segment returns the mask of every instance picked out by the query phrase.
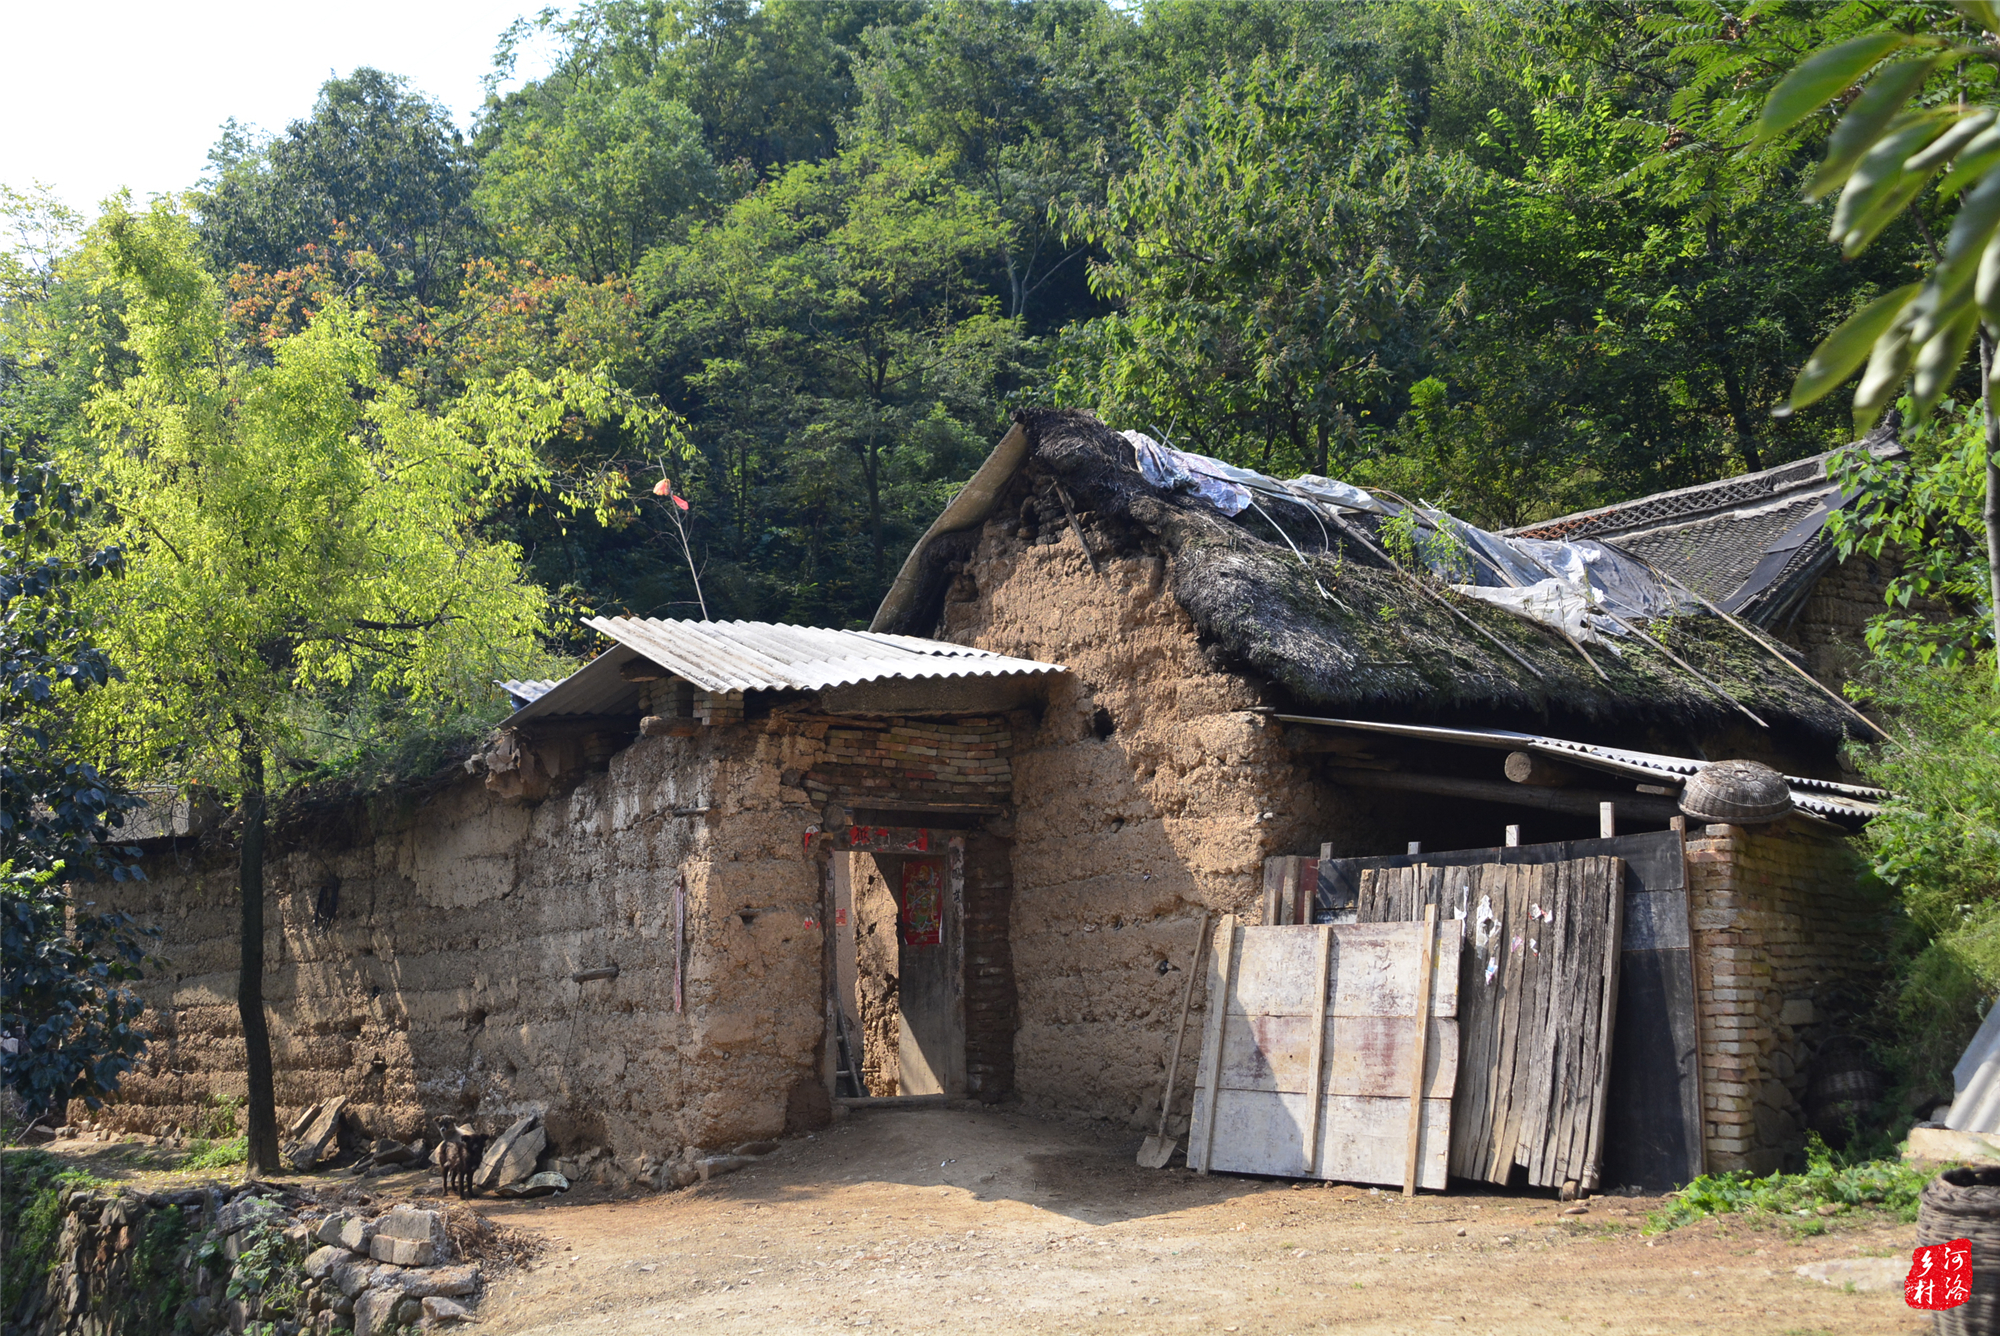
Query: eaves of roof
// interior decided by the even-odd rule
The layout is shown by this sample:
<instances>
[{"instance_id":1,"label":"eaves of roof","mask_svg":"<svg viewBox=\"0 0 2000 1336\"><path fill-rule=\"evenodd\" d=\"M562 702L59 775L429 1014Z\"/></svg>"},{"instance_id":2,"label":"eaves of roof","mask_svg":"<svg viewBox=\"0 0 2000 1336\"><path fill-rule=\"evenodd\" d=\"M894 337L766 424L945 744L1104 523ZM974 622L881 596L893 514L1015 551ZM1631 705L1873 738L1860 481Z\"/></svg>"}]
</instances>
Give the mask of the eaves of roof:
<instances>
[{"instance_id":1,"label":"eaves of roof","mask_svg":"<svg viewBox=\"0 0 2000 1336\"><path fill-rule=\"evenodd\" d=\"M1622 777L1680 784L1711 763L1702 760L1614 748L1503 729L1456 728L1294 715L1277 715L1280 721L1379 733L1413 739L1504 750L1533 752ZM1882 789L1786 775L1796 807L1814 817L1848 827L1860 826L1877 814L1891 793Z\"/></svg>"}]
</instances>

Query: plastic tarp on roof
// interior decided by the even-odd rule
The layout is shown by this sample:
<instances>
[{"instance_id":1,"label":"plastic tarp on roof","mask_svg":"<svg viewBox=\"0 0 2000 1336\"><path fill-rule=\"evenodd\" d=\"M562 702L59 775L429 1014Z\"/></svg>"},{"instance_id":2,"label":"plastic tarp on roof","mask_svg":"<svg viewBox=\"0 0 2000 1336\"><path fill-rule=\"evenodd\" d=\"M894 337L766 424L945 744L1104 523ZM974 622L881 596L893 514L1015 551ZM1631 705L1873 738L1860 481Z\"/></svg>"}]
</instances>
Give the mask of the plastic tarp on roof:
<instances>
[{"instance_id":1,"label":"plastic tarp on roof","mask_svg":"<svg viewBox=\"0 0 2000 1336\"><path fill-rule=\"evenodd\" d=\"M1430 507L1407 507L1346 483L1311 475L1285 481L1166 445L1140 432L1127 431L1140 471L1149 484L1162 490L1192 493L1228 517L1258 506L1258 496L1315 511L1344 510L1370 513L1389 520L1408 514L1418 532L1415 550L1431 572L1461 592L1593 643L1627 633L1620 623L1702 610L1699 601L1655 574L1649 567L1596 541L1561 542L1511 537L1481 529Z\"/></svg>"}]
</instances>

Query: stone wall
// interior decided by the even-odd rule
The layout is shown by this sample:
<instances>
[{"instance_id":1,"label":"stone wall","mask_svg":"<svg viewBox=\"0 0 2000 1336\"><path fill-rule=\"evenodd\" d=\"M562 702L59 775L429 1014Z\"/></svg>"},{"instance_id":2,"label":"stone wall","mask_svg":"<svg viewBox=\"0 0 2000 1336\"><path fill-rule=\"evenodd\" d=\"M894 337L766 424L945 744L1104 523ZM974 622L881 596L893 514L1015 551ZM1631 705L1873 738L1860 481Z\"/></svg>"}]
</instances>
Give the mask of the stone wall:
<instances>
[{"instance_id":1,"label":"stone wall","mask_svg":"<svg viewBox=\"0 0 2000 1336\"><path fill-rule=\"evenodd\" d=\"M1026 1102L1144 1125L1154 1117L1200 911L1254 910L1264 858L1274 853L1313 853L1326 838L1349 839L1351 817L1280 740L1255 686L1212 660L1170 592L1173 572L1165 555L1102 556L1096 571L1066 524L1026 539L1015 500L990 519L946 599L939 638L1067 666L1072 672L1052 685L1038 729L1016 728L1010 947L1019 989L1013 1057L1015 1089ZM1079 518L1097 554L1115 549L1087 512ZM1177 1109L1186 1109L1193 1064L1183 1061Z\"/></svg>"},{"instance_id":2,"label":"stone wall","mask_svg":"<svg viewBox=\"0 0 2000 1336\"><path fill-rule=\"evenodd\" d=\"M1779 1166L1803 1144L1808 1073L1814 1055L1868 984L1871 952L1878 953L1886 924L1879 908L1857 889L1855 856L1841 837L1796 820L1760 828L1711 825L1690 834L1687 856L1701 1043L1706 1145L1710 1172L1741 1168L1764 1174Z\"/></svg>"},{"instance_id":3,"label":"stone wall","mask_svg":"<svg viewBox=\"0 0 2000 1336\"><path fill-rule=\"evenodd\" d=\"M559 1154L604 1145L633 1173L691 1146L722 1147L822 1117L821 876L800 835L817 813L781 792L781 772L803 768L802 738L787 721L769 719L704 730L698 737L639 739L564 793L531 807L504 803L471 778L426 799L311 812L275 833L268 871L267 991L282 1124L307 1104L345 1094L358 1124L372 1135L421 1136L440 1113L497 1125L528 1112L541 1114ZM185 1125L209 1092L242 1093L243 1047L234 999L237 913L233 849L182 845L149 858L147 881L114 886L106 897L160 928L165 968L140 985L155 1038L144 1068L128 1078L109 1119L128 1131ZM676 894L685 888L685 1011L675 1010ZM575 983L570 975L616 963L617 978Z\"/></svg>"}]
</instances>

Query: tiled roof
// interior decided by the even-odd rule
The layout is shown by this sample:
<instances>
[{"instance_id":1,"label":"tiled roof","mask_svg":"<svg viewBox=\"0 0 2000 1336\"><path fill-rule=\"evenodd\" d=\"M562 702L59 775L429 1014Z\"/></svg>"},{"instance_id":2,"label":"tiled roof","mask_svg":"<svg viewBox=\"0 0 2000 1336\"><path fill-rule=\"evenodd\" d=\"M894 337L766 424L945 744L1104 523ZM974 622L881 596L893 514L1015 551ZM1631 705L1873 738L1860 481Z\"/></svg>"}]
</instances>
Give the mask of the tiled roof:
<instances>
[{"instance_id":1,"label":"tiled roof","mask_svg":"<svg viewBox=\"0 0 2000 1336\"><path fill-rule=\"evenodd\" d=\"M1768 625L1795 604L1835 555L1822 530L1826 517L1846 500L1826 474L1830 452L1758 472L1644 497L1509 531L1510 536L1555 540L1598 538L1656 565L1727 610ZM1873 439L1864 446L1879 459L1903 454L1891 439Z\"/></svg>"}]
</instances>

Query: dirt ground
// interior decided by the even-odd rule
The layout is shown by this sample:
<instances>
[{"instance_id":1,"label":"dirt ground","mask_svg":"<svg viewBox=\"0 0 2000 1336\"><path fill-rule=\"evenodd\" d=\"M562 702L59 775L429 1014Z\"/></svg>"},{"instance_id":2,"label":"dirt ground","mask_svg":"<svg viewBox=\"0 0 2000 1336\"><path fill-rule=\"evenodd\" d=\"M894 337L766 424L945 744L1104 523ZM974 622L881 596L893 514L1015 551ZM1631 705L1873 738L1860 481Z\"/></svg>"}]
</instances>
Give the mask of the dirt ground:
<instances>
[{"instance_id":1,"label":"dirt ground","mask_svg":"<svg viewBox=\"0 0 2000 1336\"><path fill-rule=\"evenodd\" d=\"M999 1109L862 1111L809 1139L793 1139L749 1170L692 1189L656 1195L584 1187L541 1201L477 1201L487 1219L539 1236L545 1246L531 1266L499 1276L480 1301L478 1329L493 1336L569 1336L662 1331L759 1333L866 1327L885 1331L1351 1333L1741 1332L1791 1336L1927 1332L1897 1290L1854 1293L1797 1278L1793 1268L1818 1259L1908 1255L1915 1229L1875 1215L1833 1218L1820 1236L1800 1237L1785 1222L1708 1221L1647 1240L1640 1231L1658 1199L1594 1198L1586 1215L1565 1216L1547 1195L1458 1190L1406 1200L1396 1192L1137 1168L1137 1137ZM310 1179L325 1200L427 1195L435 1189L415 1174L343 1187Z\"/></svg>"}]
</instances>

